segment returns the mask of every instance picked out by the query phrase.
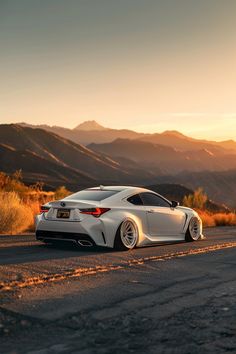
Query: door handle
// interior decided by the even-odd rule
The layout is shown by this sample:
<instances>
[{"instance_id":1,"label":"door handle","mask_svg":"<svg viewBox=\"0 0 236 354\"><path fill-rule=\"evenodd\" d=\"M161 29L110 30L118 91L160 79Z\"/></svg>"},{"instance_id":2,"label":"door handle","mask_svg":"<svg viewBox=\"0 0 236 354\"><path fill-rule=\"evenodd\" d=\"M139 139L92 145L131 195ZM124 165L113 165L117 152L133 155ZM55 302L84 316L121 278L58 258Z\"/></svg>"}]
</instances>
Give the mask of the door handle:
<instances>
[{"instance_id":1,"label":"door handle","mask_svg":"<svg viewBox=\"0 0 236 354\"><path fill-rule=\"evenodd\" d=\"M149 211L148 209L148 213L155 213L155 210L154 209L150 209Z\"/></svg>"}]
</instances>

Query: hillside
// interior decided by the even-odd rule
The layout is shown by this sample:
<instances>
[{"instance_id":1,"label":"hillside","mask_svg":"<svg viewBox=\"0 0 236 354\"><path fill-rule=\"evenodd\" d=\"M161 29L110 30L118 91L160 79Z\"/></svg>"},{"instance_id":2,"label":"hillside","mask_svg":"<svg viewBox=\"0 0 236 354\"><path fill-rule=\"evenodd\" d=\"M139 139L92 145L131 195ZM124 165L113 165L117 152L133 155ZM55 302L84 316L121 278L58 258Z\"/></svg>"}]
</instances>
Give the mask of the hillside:
<instances>
[{"instance_id":1,"label":"hillside","mask_svg":"<svg viewBox=\"0 0 236 354\"><path fill-rule=\"evenodd\" d=\"M206 192L211 198L232 208L236 210L236 170L231 170L227 171L210 172L208 171L196 173L197 174L191 173L185 174L181 173L181 174L177 176L177 180L185 185L190 187L194 189L199 186L203 187Z\"/></svg>"},{"instance_id":2,"label":"hillside","mask_svg":"<svg viewBox=\"0 0 236 354\"><path fill-rule=\"evenodd\" d=\"M127 183L134 180L138 182L143 181L151 175L134 169L127 170L117 162L109 158L96 153L81 145L65 139L53 133L40 129L34 129L11 124L12 125L0 125L0 144L7 149L2 156L5 162L1 166L1 170L5 172L9 172L16 169L16 165L23 169L23 174L32 173L32 169L37 169L36 165L38 164L39 159L43 159L46 163L40 163L40 173L48 177L48 183L52 181L52 173L48 174L47 167L52 171L55 166L60 166L62 175L64 180L71 169L76 172L79 176L84 176L84 180L88 185L90 181L96 181L102 183L116 183L121 180ZM21 158L21 164L17 162L17 153ZM7 163L5 156L12 156ZM55 174L57 173L55 168ZM47 180L45 176L44 180Z\"/></svg>"},{"instance_id":3,"label":"hillside","mask_svg":"<svg viewBox=\"0 0 236 354\"><path fill-rule=\"evenodd\" d=\"M139 138L139 140L149 142L155 144L160 144L166 146L170 146L180 151L192 151L207 150L214 154L228 154L227 148L225 148L216 142L209 142L205 140L195 139L184 135L178 132L174 131L166 131L162 133L156 133L144 136ZM235 152L236 154L236 149Z\"/></svg>"},{"instance_id":4,"label":"hillside","mask_svg":"<svg viewBox=\"0 0 236 354\"><path fill-rule=\"evenodd\" d=\"M195 172L182 172L174 176L169 175L163 176L157 176L155 183L160 184L166 183L173 184L180 184L185 186L190 189L195 190L201 186L210 198L218 203L223 204L232 209L236 209L236 169L233 170L223 171L217 171L213 172L209 171Z\"/></svg>"},{"instance_id":5,"label":"hillside","mask_svg":"<svg viewBox=\"0 0 236 354\"><path fill-rule=\"evenodd\" d=\"M195 192L191 189L179 184L161 183L160 184L150 185L146 186L146 188L151 190L162 195L169 200L175 200L179 202L180 203L182 203L184 197L194 193Z\"/></svg>"},{"instance_id":6,"label":"hillside","mask_svg":"<svg viewBox=\"0 0 236 354\"><path fill-rule=\"evenodd\" d=\"M38 181L40 181L44 183L47 189L53 189L58 186L63 185L72 186L75 188L80 185L85 186L89 184L96 184L95 180L89 176L81 172L75 170L69 167L65 168L65 167L57 163L48 160L32 152L25 150L15 150L11 147L0 144L0 165L1 171L9 174L13 173L17 170L23 170L23 175L24 181L28 184L33 184Z\"/></svg>"},{"instance_id":7,"label":"hillside","mask_svg":"<svg viewBox=\"0 0 236 354\"><path fill-rule=\"evenodd\" d=\"M227 140L225 141L217 142L216 144L219 146L224 147L222 148L226 149L233 151L236 151L236 141L232 140Z\"/></svg>"},{"instance_id":8,"label":"hillside","mask_svg":"<svg viewBox=\"0 0 236 354\"><path fill-rule=\"evenodd\" d=\"M175 200L182 204L183 202L184 197L194 193L194 190L186 187L180 184L172 183L173 184L168 183L164 183L162 184L158 184L147 186L145 187L147 188L166 197L169 200ZM231 210L222 204L220 204L216 203L209 199L208 199L206 203L206 208L208 211L215 212L228 212Z\"/></svg>"},{"instance_id":9,"label":"hillside","mask_svg":"<svg viewBox=\"0 0 236 354\"><path fill-rule=\"evenodd\" d=\"M203 187L211 199L234 208L236 207L236 155L236 142L232 141L218 142L195 139L186 136L176 131L169 131L159 134L142 134L125 130L117 130L101 127L101 130L85 130L96 126L96 122L88 122L82 126L84 132L79 125L76 129L43 126L44 128L59 132L62 136L72 136L72 140L86 139L103 140L103 138L114 142L98 144L90 144L89 149L57 135L41 129L24 127L15 125L0 126L0 143L5 144L18 151L28 150L52 163L53 162L74 169L79 173L102 183L152 184L157 183L173 183L182 184L191 189ZM117 136L132 135L127 139L113 139L112 131ZM157 141L163 144L156 143Z\"/></svg>"},{"instance_id":10,"label":"hillside","mask_svg":"<svg viewBox=\"0 0 236 354\"><path fill-rule=\"evenodd\" d=\"M121 157L132 160L136 163L154 173L160 171L164 174L175 174L184 171L196 171L196 172L205 170L214 171L226 170L232 168L236 168L236 154L231 154L213 153L214 149L209 150L204 149L189 151L180 151L173 147L165 145L156 144L141 140L118 139L110 143L100 144L91 144L87 146L93 151L108 155L112 158L116 159Z\"/></svg>"}]
</instances>

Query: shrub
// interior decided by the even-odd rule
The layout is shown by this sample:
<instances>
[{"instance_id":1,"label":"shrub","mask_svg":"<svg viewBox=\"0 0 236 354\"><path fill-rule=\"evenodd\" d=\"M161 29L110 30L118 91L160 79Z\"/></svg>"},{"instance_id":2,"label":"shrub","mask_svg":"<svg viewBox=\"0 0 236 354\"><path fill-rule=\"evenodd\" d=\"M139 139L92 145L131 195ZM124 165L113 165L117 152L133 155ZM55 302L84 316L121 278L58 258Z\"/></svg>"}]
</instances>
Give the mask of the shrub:
<instances>
[{"instance_id":1,"label":"shrub","mask_svg":"<svg viewBox=\"0 0 236 354\"><path fill-rule=\"evenodd\" d=\"M223 226L236 226L236 214L234 213L215 213L217 214L206 212L208 211L197 210L198 213L202 220L203 224L204 227Z\"/></svg>"},{"instance_id":2,"label":"shrub","mask_svg":"<svg viewBox=\"0 0 236 354\"><path fill-rule=\"evenodd\" d=\"M2 172L0 172L0 190L8 192L15 191L13 192L24 193L29 189L22 181L22 177L21 170L17 170L10 176Z\"/></svg>"},{"instance_id":3,"label":"shrub","mask_svg":"<svg viewBox=\"0 0 236 354\"><path fill-rule=\"evenodd\" d=\"M183 203L186 207L198 209L204 209L206 203L208 199L207 195L203 192L202 188L198 188L194 193L184 197L183 202Z\"/></svg>"},{"instance_id":4,"label":"shrub","mask_svg":"<svg viewBox=\"0 0 236 354\"><path fill-rule=\"evenodd\" d=\"M214 214L213 216L215 223L216 226L235 226L236 224L236 215L233 213L224 214L226 213L216 213L218 214Z\"/></svg>"},{"instance_id":5,"label":"shrub","mask_svg":"<svg viewBox=\"0 0 236 354\"><path fill-rule=\"evenodd\" d=\"M68 190L67 190L65 186L61 186L59 187L55 190L54 198L57 200L63 199L64 198L70 194L72 193Z\"/></svg>"},{"instance_id":6,"label":"shrub","mask_svg":"<svg viewBox=\"0 0 236 354\"><path fill-rule=\"evenodd\" d=\"M43 191L43 182L37 182L29 187L25 185L22 180L22 170L18 170L9 176L3 172L0 172L0 200L1 204L0 217L0 233L11 233L9 234L17 233L28 230L34 231L34 216L39 213L40 205L56 199L61 199L69 195L70 193L64 186L58 187L56 191Z\"/></svg>"},{"instance_id":7,"label":"shrub","mask_svg":"<svg viewBox=\"0 0 236 354\"><path fill-rule=\"evenodd\" d=\"M0 202L1 206L0 211L0 233L9 233L11 234L21 232L26 230L29 226L33 224L33 214L30 208L22 203L17 193L13 192L0 192Z\"/></svg>"},{"instance_id":8,"label":"shrub","mask_svg":"<svg viewBox=\"0 0 236 354\"><path fill-rule=\"evenodd\" d=\"M205 211L198 210L198 213L202 220L204 228L205 227L211 227L215 226L215 221L213 215Z\"/></svg>"}]
</instances>

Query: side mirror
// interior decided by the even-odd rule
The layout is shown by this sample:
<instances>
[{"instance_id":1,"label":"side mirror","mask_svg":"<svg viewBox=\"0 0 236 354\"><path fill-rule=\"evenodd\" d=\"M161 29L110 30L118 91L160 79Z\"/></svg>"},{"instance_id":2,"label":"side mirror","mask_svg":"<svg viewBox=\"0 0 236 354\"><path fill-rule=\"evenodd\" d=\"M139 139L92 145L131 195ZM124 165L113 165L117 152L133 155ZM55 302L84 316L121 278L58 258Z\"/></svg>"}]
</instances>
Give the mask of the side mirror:
<instances>
[{"instance_id":1,"label":"side mirror","mask_svg":"<svg viewBox=\"0 0 236 354\"><path fill-rule=\"evenodd\" d=\"M179 206L179 202L177 201L171 201L171 207L173 208L177 208L175 207Z\"/></svg>"}]
</instances>

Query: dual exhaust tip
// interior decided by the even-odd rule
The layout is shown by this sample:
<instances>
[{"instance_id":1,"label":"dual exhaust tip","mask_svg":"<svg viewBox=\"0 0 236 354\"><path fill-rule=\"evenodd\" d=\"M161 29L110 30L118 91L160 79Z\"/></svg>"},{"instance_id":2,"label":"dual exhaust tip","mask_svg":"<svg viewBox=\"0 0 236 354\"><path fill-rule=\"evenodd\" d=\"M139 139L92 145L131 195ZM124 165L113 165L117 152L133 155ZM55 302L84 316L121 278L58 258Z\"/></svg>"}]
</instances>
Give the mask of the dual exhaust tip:
<instances>
[{"instance_id":1,"label":"dual exhaust tip","mask_svg":"<svg viewBox=\"0 0 236 354\"><path fill-rule=\"evenodd\" d=\"M87 240L79 240L77 241L80 246L85 247L92 247L93 245L93 243L91 241Z\"/></svg>"}]
</instances>

